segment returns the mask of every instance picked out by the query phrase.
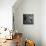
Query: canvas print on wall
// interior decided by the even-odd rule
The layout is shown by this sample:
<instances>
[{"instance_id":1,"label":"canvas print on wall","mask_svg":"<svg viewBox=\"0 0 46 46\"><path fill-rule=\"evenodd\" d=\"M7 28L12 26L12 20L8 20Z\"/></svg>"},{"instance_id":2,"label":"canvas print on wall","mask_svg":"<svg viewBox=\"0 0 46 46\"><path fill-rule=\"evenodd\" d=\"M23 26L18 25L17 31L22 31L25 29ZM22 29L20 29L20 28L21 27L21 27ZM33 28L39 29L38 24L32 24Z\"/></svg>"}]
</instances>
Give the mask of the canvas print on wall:
<instances>
[{"instance_id":1,"label":"canvas print on wall","mask_svg":"<svg viewBox=\"0 0 46 46\"><path fill-rule=\"evenodd\" d=\"M33 14L23 14L23 24L34 24L34 18Z\"/></svg>"}]
</instances>

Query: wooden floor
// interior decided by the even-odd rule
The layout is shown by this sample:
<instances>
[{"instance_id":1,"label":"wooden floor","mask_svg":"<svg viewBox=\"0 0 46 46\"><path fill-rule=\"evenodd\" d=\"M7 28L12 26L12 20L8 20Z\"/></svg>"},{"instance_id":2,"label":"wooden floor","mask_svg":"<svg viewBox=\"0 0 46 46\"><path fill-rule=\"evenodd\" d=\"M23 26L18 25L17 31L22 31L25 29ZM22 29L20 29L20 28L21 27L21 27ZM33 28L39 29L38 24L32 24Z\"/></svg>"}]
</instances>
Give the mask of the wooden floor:
<instances>
[{"instance_id":1,"label":"wooden floor","mask_svg":"<svg viewBox=\"0 0 46 46\"><path fill-rule=\"evenodd\" d=\"M15 39L11 40L6 40L6 42L2 43L0 46L16 46L15 41Z\"/></svg>"}]
</instances>

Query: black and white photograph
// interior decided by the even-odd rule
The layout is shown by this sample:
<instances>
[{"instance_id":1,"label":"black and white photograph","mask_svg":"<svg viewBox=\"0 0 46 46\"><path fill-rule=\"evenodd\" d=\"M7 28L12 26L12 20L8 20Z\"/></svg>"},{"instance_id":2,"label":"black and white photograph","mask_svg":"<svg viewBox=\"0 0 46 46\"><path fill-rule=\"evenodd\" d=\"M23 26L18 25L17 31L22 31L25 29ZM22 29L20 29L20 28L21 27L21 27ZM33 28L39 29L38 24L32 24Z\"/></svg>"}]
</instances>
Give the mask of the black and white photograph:
<instances>
[{"instance_id":1,"label":"black and white photograph","mask_svg":"<svg viewBox=\"0 0 46 46\"><path fill-rule=\"evenodd\" d=\"M33 24L34 22L34 18L33 14L23 14L23 24Z\"/></svg>"}]
</instances>

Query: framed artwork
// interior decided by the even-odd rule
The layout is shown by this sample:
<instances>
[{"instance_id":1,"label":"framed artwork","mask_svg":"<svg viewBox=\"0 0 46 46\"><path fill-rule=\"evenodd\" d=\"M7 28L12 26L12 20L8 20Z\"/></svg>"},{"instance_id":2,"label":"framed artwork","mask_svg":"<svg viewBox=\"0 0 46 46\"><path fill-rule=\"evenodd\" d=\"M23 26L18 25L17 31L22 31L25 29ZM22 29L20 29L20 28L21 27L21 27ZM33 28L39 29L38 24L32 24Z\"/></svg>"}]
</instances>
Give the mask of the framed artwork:
<instances>
[{"instance_id":1,"label":"framed artwork","mask_svg":"<svg viewBox=\"0 0 46 46\"><path fill-rule=\"evenodd\" d=\"M23 24L34 24L34 15L32 14L23 14Z\"/></svg>"}]
</instances>

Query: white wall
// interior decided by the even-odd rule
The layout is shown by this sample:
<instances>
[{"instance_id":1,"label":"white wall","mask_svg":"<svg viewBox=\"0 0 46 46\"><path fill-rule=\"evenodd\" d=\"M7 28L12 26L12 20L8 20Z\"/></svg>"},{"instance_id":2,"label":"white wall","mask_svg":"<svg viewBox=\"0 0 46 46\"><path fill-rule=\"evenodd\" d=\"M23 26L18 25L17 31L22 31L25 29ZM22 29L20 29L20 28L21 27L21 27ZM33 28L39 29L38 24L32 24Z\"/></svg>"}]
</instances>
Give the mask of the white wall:
<instances>
[{"instance_id":1,"label":"white wall","mask_svg":"<svg viewBox=\"0 0 46 46\"><path fill-rule=\"evenodd\" d=\"M23 0L23 1L20 6L19 5L16 11L14 9L15 22L15 29L19 31L17 32L22 32L25 39L27 37L29 39L31 39L35 41L36 46L41 46L41 1L39 0ZM31 25L24 25L23 22L23 16L24 12L26 14L32 14L33 12L34 16L34 24L33 25L29 24ZM14 4L14 6L15 6L15 5ZM15 7L15 9L16 9L16 8Z\"/></svg>"},{"instance_id":2,"label":"white wall","mask_svg":"<svg viewBox=\"0 0 46 46\"><path fill-rule=\"evenodd\" d=\"M46 46L46 0L42 0L41 3L42 4L41 7L41 16L42 14L41 19L41 34L42 42L42 46Z\"/></svg>"},{"instance_id":3,"label":"white wall","mask_svg":"<svg viewBox=\"0 0 46 46\"><path fill-rule=\"evenodd\" d=\"M0 27L6 27L10 29L12 28L12 8L13 4L17 1L15 0L0 0Z\"/></svg>"}]
</instances>

